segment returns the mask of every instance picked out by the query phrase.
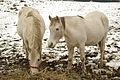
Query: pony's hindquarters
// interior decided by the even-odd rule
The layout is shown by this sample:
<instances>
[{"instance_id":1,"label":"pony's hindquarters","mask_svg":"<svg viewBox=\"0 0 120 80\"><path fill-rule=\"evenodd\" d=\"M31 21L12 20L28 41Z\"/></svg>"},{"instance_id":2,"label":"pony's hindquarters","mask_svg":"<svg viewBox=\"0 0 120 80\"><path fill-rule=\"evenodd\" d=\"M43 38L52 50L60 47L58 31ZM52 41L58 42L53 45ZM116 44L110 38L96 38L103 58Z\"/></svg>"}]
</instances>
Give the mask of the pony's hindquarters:
<instances>
[{"instance_id":1,"label":"pony's hindquarters","mask_svg":"<svg viewBox=\"0 0 120 80\"><path fill-rule=\"evenodd\" d=\"M88 36L89 38L88 40L88 41L92 40L90 38L94 38L93 39L92 43L93 41L94 43L99 45L100 53L101 54L100 57L100 63L102 67L104 63L103 61L104 59L104 55L105 43L108 31L109 23L108 19L105 14L104 14L101 12L95 11L90 13L87 15L87 19L88 17L91 22L91 23L89 21L88 27L90 23L91 25L92 22L93 25L89 27L93 27L91 29L91 33L94 32L94 34L93 33L92 36L94 35L95 36L93 37L89 37L90 36L90 33Z\"/></svg>"},{"instance_id":2,"label":"pony's hindquarters","mask_svg":"<svg viewBox=\"0 0 120 80\"><path fill-rule=\"evenodd\" d=\"M105 59L104 52L105 47L105 43L108 31L109 23L108 19L103 13L103 16L101 16L101 21L103 25L105 33L104 31L104 35L101 41L98 43L101 55L100 56L100 63L103 68L104 63L105 64L103 60Z\"/></svg>"}]
</instances>

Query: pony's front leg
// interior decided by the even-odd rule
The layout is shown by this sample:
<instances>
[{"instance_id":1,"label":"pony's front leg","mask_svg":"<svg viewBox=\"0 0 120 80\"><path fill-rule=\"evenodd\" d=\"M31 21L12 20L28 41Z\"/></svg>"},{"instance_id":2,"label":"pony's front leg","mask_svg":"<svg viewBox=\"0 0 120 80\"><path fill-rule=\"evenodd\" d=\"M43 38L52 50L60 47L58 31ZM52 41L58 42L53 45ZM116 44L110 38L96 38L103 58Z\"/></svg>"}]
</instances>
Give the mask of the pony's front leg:
<instances>
[{"instance_id":1,"label":"pony's front leg","mask_svg":"<svg viewBox=\"0 0 120 80\"><path fill-rule=\"evenodd\" d=\"M26 59L28 59L28 51L26 45L25 47L25 43L23 39L23 48L25 52L26 56Z\"/></svg>"},{"instance_id":2,"label":"pony's front leg","mask_svg":"<svg viewBox=\"0 0 120 80\"><path fill-rule=\"evenodd\" d=\"M79 49L80 53L80 57L82 64L82 72L86 73L85 60L85 53L84 52L85 48L85 44L83 43L84 44L80 44Z\"/></svg>"},{"instance_id":3,"label":"pony's front leg","mask_svg":"<svg viewBox=\"0 0 120 80\"><path fill-rule=\"evenodd\" d=\"M74 47L70 45L67 44L68 50L68 64L67 69L70 70L72 69L72 63L73 59Z\"/></svg>"}]
</instances>

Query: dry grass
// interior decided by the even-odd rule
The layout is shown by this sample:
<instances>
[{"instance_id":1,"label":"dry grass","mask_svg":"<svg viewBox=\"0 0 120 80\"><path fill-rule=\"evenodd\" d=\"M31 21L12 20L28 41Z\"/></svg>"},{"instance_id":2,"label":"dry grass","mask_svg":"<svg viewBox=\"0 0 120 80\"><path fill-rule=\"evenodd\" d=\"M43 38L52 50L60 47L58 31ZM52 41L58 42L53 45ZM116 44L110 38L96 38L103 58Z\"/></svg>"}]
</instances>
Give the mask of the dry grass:
<instances>
[{"instance_id":1,"label":"dry grass","mask_svg":"<svg viewBox=\"0 0 120 80\"><path fill-rule=\"evenodd\" d=\"M28 71L24 70L25 71L21 70L17 69L19 70L15 70L14 72L9 72L6 74L0 74L0 80L79 80L80 78L78 74L74 72L70 73L58 71L50 71L46 69L40 71L38 74L34 75L30 75Z\"/></svg>"},{"instance_id":2,"label":"dry grass","mask_svg":"<svg viewBox=\"0 0 120 80\"><path fill-rule=\"evenodd\" d=\"M26 67L22 65L21 66L17 64L15 64L7 67L10 67L1 71L3 72L0 72L0 80L120 80L120 69L116 70L114 70L114 69L107 66L104 66L102 69L98 67L97 66L96 68L97 64L94 66L90 65L86 66L87 70L87 74L85 75L83 75L81 71L82 71L80 67L80 64L79 66L73 65L73 69L69 72L66 71L66 68L60 67L54 68L56 67L54 67L57 62L53 62L50 64L46 63L48 62L43 62L41 67L40 68L40 72L38 74L34 75L30 75L29 70L30 72L29 67L26 66ZM67 65L66 63L63 65ZM22 60L21 63L23 63ZM51 65L53 66L50 66Z\"/></svg>"},{"instance_id":3,"label":"dry grass","mask_svg":"<svg viewBox=\"0 0 120 80\"><path fill-rule=\"evenodd\" d=\"M30 75L29 70L30 72L29 67L28 60L24 59L21 59L19 60L14 63L10 65L5 64L7 65L1 70L0 71L0 80L120 80L120 68L116 70L115 70L112 68L108 66L105 66L102 68L99 67L99 64L97 64L93 65L88 63L86 64L87 74L85 75L83 75L81 67L81 63L78 64L80 65L74 64L72 70L69 72L68 73L66 69L67 67L67 62L63 61L62 63L62 61L58 61L48 62L44 61L42 62L40 67L38 68L40 68L40 72L38 74L34 75ZM60 66L56 67L54 66L59 65L62 64L65 66Z\"/></svg>"}]
</instances>

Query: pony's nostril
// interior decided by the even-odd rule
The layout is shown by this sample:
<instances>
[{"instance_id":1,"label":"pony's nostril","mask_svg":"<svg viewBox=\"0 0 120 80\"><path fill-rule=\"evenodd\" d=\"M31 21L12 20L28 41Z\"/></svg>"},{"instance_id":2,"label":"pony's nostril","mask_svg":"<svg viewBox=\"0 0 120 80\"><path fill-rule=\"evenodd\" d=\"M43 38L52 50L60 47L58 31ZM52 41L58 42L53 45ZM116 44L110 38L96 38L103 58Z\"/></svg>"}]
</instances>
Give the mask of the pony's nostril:
<instances>
[{"instance_id":1,"label":"pony's nostril","mask_svg":"<svg viewBox=\"0 0 120 80\"><path fill-rule=\"evenodd\" d=\"M49 46L50 47L54 46L53 45L52 41Z\"/></svg>"}]
</instances>

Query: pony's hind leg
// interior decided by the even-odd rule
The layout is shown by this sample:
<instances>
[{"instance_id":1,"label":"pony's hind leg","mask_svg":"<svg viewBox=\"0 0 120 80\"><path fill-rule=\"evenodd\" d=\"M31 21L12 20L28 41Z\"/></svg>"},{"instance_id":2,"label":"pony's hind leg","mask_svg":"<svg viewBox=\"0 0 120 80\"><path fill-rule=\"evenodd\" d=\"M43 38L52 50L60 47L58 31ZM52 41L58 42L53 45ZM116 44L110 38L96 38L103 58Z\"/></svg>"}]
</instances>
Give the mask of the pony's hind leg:
<instances>
[{"instance_id":1,"label":"pony's hind leg","mask_svg":"<svg viewBox=\"0 0 120 80\"><path fill-rule=\"evenodd\" d=\"M103 68L104 62L103 60L105 59L104 53L105 45L105 39L103 39L97 44L99 45L100 53L101 54L100 57L100 63Z\"/></svg>"}]
</instances>

